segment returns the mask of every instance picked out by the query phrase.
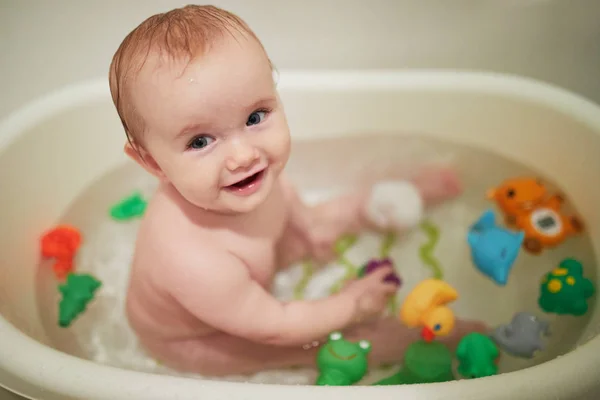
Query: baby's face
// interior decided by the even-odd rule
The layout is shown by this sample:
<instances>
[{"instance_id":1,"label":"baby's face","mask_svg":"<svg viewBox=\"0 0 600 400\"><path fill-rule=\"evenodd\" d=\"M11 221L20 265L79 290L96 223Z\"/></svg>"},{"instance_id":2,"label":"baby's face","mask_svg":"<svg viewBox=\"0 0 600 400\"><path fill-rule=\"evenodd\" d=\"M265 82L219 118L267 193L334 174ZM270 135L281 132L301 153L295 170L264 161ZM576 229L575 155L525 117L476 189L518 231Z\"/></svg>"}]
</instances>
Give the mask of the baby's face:
<instances>
[{"instance_id":1,"label":"baby's face","mask_svg":"<svg viewBox=\"0 0 600 400\"><path fill-rule=\"evenodd\" d=\"M283 108L277 95L269 62L257 41L243 37L233 38L227 37L212 46L207 53L188 64L181 62L150 59L140 73L134 89L134 104L143 119L146 128L141 139L147 169L176 188L183 197L196 206L219 212L249 212L264 201L288 159L290 150L289 131Z\"/></svg>"}]
</instances>

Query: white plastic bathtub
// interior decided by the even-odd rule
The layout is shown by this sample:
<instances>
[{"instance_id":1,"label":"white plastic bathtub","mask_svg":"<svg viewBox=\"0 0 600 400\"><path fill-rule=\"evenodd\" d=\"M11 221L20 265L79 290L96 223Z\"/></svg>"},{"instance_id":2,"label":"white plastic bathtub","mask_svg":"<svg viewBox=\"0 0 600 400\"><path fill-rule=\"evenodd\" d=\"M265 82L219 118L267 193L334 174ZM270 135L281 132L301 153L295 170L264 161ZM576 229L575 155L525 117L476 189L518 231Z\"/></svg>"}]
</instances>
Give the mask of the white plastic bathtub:
<instances>
[{"instance_id":1,"label":"white plastic bathtub","mask_svg":"<svg viewBox=\"0 0 600 400\"><path fill-rule=\"evenodd\" d=\"M41 322L34 284L38 260L38 236L57 220L73 199L93 181L117 166L128 162L122 152L124 136L109 96L106 78L69 87L40 99L14 114L0 125L0 186L2 193L0 244L0 385L32 398L49 399L161 400L166 399L287 399L291 400L344 398L348 400L381 399L571 399L584 398L600 387L600 338L592 338L600 324L600 310L596 305L591 308L593 315L579 339L581 345L567 354L537 366L488 378L440 384L384 387L321 387L247 384L191 379L131 371L98 364L54 350ZM299 141L313 140L359 132L419 132L493 151L538 170L560 183L586 221L595 255L600 253L600 184L600 108L570 93L541 83L514 77L473 73L415 71L327 72L304 72L282 71L279 84L294 138Z\"/></svg>"}]
</instances>

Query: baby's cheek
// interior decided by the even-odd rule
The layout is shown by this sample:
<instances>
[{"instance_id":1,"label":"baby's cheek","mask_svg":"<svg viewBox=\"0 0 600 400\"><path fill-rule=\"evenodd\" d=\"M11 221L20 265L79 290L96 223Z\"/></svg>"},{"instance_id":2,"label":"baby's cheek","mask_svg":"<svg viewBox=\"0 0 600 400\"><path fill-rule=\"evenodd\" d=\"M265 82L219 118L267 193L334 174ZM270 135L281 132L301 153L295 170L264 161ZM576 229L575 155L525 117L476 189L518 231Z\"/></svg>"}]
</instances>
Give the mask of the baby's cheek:
<instances>
[{"instance_id":1,"label":"baby's cheek","mask_svg":"<svg viewBox=\"0 0 600 400\"><path fill-rule=\"evenodd\" d=\"M290 135L288 127L284 124L279 125L266 135L263 141L263 145L267 153L267 155L275 161L285 164L289 158L291 143Z\"/></svg>"},{"instance_id":2,"label":"baby's cheek","mask_svg":"<svg viewBox=\"0 0 600 400\"><path fill-rule=\"evenodd\" d=\"M216 192L219 186L219 176L214 165L196 165L196 163L191 163L184 165L179 165L171 171L171 180L176 189L190 202L198 206L207 206L210 201L216 197Z\"/></svg>"}]
</instances>

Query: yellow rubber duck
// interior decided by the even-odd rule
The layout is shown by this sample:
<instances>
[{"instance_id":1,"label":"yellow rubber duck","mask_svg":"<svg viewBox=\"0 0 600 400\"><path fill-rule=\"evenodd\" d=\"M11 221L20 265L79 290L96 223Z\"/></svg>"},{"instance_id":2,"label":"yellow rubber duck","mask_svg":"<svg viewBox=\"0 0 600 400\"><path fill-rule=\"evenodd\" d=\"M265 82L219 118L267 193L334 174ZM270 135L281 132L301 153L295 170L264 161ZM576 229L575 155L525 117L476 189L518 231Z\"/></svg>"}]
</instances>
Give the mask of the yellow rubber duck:
<instances>
[{"instance_id":1,"label":"yellow rubber duck","mask_svg":"<svg viewBox=\"0 0 600 400\"><path fill-rule=\"evenodd\" d=\"M431 341L437 336L443 336L449 334L453 328L455 323L454 312L445 305L458 299L458 292L452 287L444 281L437 279L428 279L418 283L407 296L403 303L399 313L399 317L402 322L409 327L417 327L422 326L421 336L426 341Z\"/></svg>"}]
</instances>

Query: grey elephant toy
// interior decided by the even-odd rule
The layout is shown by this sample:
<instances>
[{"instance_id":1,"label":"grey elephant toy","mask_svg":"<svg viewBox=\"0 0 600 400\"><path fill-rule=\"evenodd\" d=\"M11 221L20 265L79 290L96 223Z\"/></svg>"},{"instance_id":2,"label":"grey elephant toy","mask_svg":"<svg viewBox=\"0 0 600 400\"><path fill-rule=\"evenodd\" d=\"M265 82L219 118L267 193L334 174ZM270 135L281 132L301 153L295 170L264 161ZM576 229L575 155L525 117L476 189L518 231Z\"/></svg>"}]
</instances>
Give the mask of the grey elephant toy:
<instances>
[{"instance_id":1,"label":"grey elephant toy","mask_svg":"<svg viewBox=\"0 0 600 400\"><path fill-rule=\"evenodd\" d=\"M527 358L532 358L536 352L544 349L544 345L542 341L542 335L546 336L550 335L549 322L540 319L531 313L525 312L520 312L514 315L510 323L498 327L491 333L491 337L501 349L510 354L518 357Z\"/></svg>"}]
</instances>

